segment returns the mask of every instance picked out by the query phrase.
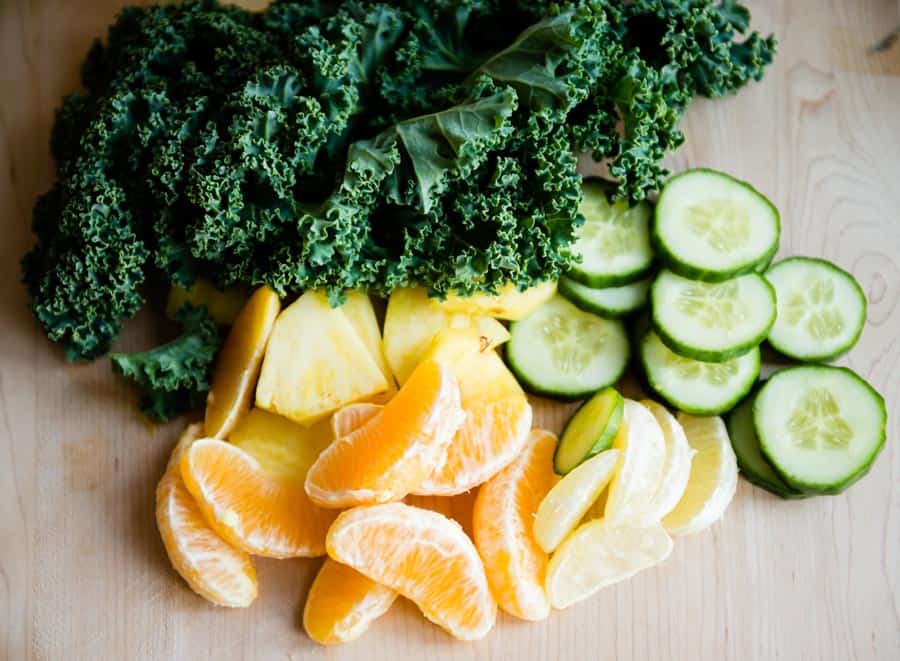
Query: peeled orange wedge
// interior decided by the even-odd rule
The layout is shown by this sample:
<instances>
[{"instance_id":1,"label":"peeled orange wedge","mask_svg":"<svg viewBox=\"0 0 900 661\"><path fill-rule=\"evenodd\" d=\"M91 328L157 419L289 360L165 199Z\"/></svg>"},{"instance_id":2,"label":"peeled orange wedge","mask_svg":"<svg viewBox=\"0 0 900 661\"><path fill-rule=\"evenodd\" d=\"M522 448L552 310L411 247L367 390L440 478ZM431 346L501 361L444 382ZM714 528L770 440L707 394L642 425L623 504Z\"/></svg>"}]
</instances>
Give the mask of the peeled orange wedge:
<instances>
[{"instance_id":1,"label":"peeled orange wedge","mask_svg":"<svg viewBox=\"0 0 900 661\"><path fill-rule=\"evenodd\" d=\"M180 462L185 452L202 432L202 425L196 424L188 427L182 435L172 453L169 463L156 491L156 520L163 542L172 565L194 591L206 599L218 605L233 607L247 607L254 601L258 592L255 570L247 553L230 546L209 527L194 499L185 486L180 473Z\"/></svg>"},{"instance_id":2,"label":"peeled orange wedge","mask_svg":"<svg viewBox=\"0 0 900 661\"><path fill-rule=\"evenodd\" d=\"M333 511L320 508L311 502L304 489L304 481L309 467L331 440L330 429L324 420L308 429L280 416L254 408L231 433L230 443L216 439L202 439L192 445L181 460L181 472L188 489L193 495L210 526L229 543L252 554L277 558L319 556L323 554L325 534L335 515Z\"/></svg>"},{"instance_id":3,"label":"peeled orange wedge","mask_svg":"<svg viewBox=\"0 0 900 661\"><path fill-rule=\"evenodd\" d=\"M383 409L382 405L371 403L356 403L347 405L335 412L331 419L331 429L335 439L341 438L355 431L371 420Z\"/></svg>"},{"instance_id":4,"label":"peeled orange wedge","mask_svg":"<svg viewBox=\"0 0 900 661\"><path fill-rule=\"evenodd\" d=\"M217 359L206 407L205 423L205 436L224 439L234 428L240 417L249 411L267 342L281 307L277 294L266 285L255 291L235 319L229 334Z\"/></svg>"},{"instance_id":5,"label":"peeled orange wedge","mask_svg":"<svg viewBox=\"0 0 900 661\"><path fill-rule=\"evenodd\" d=\"M447 449L445 461L439 468L414 490L414 494L449 496L465 492L486 481L505 467L517 456L526 441L532 420L532 409L523 391L498 354L482 341L482 337L476 329L450 329L438 333L427 356L451 367L459 383L462 407L467 416Z\"/></svg>"},{"instance_id":6,"label":"peeled orange wedge","mask_svg":"<svg viewBox=\"0 0 900 661\"><path fill-rule=\"evenodd\" d=\"M532 532L534 516L541 502L554 485L556 478L553 468L553 457L557 442L555 435L542 430L533 430L521 454L508 466L480 487L476 501L473 518L474 537L476 545L484 563L489 582L501 608L512 615L527 620L540 620L549 616L550 606L545 589L548 555L538 544Z\"/></svg>"},{"instance_id":7,"label":"peeled orange wedge","mask_svg":"<svg viewBox=\"0 0 900 661\"><path fill-rule=\"evenodd\" d=\"M482 562L474 545L457 523L437 513L399 503L355 507L340 514L328 532L326 545L330 557L355 569L369 578L396 591L414 602L427 618L460 640L473 640L483 638L494 625L496 618L496 604L490 591Z\"/></svg>"},{"instance_id":8,"label":"peeled orange wedge","mask_svg":"<svg viewBox=\"0 0 900 661\"><path fill-rule=\"evenodd\" d=\"M417 488L443 462L447 447L462 419L457 382L451 371L437 361L425 361L419 365L398 393L374 418L357 430L336 440L319 456L306 477L306 491L312 501L324 507L337 508L399 500Z\"/></svg>"},{"instance_id":9,"label":"peeled orange wedge","mask_svg":"<svg viewBox=\"0 0 900 661\"><path fill-rule=\"evenodd\" d=\"M372 580L348 566L326 558L310 588L303 613L303 625L309 637L321 644L326 645L348 642L361 636L375 620L388 611L398 595L395 591Z\"/></svg>"}]
</instances>

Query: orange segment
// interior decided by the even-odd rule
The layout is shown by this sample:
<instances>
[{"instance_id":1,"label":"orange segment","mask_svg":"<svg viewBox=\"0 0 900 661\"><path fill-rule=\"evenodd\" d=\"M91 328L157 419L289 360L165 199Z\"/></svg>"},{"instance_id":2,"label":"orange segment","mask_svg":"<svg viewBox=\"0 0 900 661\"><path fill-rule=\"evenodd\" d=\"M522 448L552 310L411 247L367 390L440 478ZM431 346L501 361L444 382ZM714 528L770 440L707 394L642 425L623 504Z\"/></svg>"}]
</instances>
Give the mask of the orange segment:
<instances>
[{"instance_id":1,"label":"orange segment","mask_svg":"<svg viewBox=\"0 0 900 661\"><path fill-rule=\"evenodd\" d=\"M408 505L437 512L459 523L469 537L473 538L473 529L472 524L474 504L477 496L477 490L474 490L453 496L426 496L410 495L403 501Z\"/></svg>"},{"instance_id":2,"label":"orange segment","mask_svg":"<svg viewBox=\"0 0 900 661\"><path fill-rule=\"evenodd\" d=\"M249 411L257 379L268 339L281 307L277 294L267 286L262 286L252 295L237 316L217 360L206 407L205 424L205 433L207 437L226 438L241 417Z\"/></svg>"},{"instance_id":3,"label":"orange segment","mask_svg":"<svg viewBox=\"0 0 900 661\"><path fill-rule=\"evenodd\" d=\"M426 617L462 641L483 638L493 626L496 619L496 604L490 592L482 563L473 544L458 524L437 513L399 503L358 507L341 514L329 531L326 543L329 556L352 567L369 578L394 590L416 603Z\"/></svg>"},{"instance_id":4,"label":"orange segment","mask_svg":"<svg viewBox=\"0 0 900 661\"><path fill-rule=\"evenodd\" d=\"M335 439L341 438L355 431L371 420L383 409L382 405L371 403L358 403L345 406L334 413L331 420L331 427L333 435Z\"/></svg>"},{"instance_id":5,"label":"orange segment","mask_svg":"<svg viewBox=\"0 0 900 661\"><path fill-rule=\"evenodd\" d=\"M209 525L228 542L252 554L276 558L317 556L323 554L325 534L336 513L319 508L310 501L304 489L304 481L308 468L330 440L330 431L325 421L307 429L283 417L254 408L231 433L231 443L215 439L203 439L193 444L181 460L181 471L188 489L195 498Z\"/></svg>"},{"instance_id":6,"label":"orange segment","mask_svg":"<svg viewBox=\"0 0 900 661\"><path fill-rule=\"evenodd\" d=\"M430 358L451 366L459 382L462 406L467 416L449 446L442 466L413 492L423 495L453 495L465 492L486 481L510 463L522 449L532 423L532 410L524 393L498 354L483 343L478 331L471 329L450 329L438 334L429 353Z\"/></svg>"},{"instance_id":7,"label":"orange segment","mask_svg":"<svg viewBox=\"0 0 900 661\"><path fill-rule=\"evenodd\" d=\"M550 604L544 587L549 557L536 542L532 532L534 515L543 499L555 483L556 478L553 468L553 455L557 440L551 432L535 430L530 434L525 448L516 460L480 488L476 501L473 517L475 543L483 560L490 584L501 608L512 615L527 620L540 620L549 616Z\"/></svg>"},{"instance_id":8,"label":"orange segment","mask_svg":"<svg viewBox=\"0 0 900 661\"><path fill-rule=\"evenodd\" d=\"M172 565L194 591L206 599L218 605L233 607L247 607L254 601L258 592L257 580L254 568L247 554L230 546L207 525L201 511L182 480L179 467L182 456L202 432L202 426L196 423L185 430L174 449L165 472L156 490L156 520L163 542Z\"/></svg>"},{"instance_id":9,"label":"orange segment","mask_svg":"<svg viewBox=\"0 0 900 661\"><path fill-rule=\"evenodd\" d=\"M398 393L371 421L350 434L338 439L323 452L310 469L306 479L306 490L312 501L324 507L339 508L401 499L418 486L442 462L447 447L462 418L459 402L459 388L450 370L434 360L421 363Z\"/></svg>"},{"instance_id":10,"label":"orange segment","mask_svg":"<svg viewBox=\"0 0 900 661\"><path fill-rule=\"evenodd\" d=\"M398 595L395 591L372 580L348 566L326 557L309 591L303 613L303 625L309 637L321 644L326 645L348 642L361 636L375 620L387 612Z\"/></svg>"}]
</instances>

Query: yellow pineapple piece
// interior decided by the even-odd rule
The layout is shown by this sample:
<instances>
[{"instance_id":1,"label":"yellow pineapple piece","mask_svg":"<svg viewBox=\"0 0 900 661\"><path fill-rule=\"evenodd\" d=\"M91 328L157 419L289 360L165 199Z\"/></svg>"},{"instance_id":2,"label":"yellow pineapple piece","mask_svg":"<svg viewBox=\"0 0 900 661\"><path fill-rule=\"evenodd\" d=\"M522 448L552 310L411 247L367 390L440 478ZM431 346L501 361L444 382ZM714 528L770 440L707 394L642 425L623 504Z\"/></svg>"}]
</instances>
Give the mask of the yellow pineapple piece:
<instances>
[{"instance_id":1,"label":"yellow pineapple piece","mask_svg":"<svg viewBox=\"0 0 900 661\"><path fill-rule=\"evenodd\" d=\"M310 424L346 404L370 398L388 390L389 384L372 355L341 308L331 308L325 293L310 290L282 312L276 321L268 345L256 391L257 406L304 424Z\"/></svg>"},{"instance_id":2,"label":"yellow pineapple piece","mask_svg":"<svg viewBox=\"0 0 900 661\"><path fill-rule=\"evenodd\" d=\"M388 364L400 384L404 383L428 351L436 335L446 329L476 329L480 334L485 348L492 348L509 340L509 333L501 323L488 316L452 312L446 309L445 305L429 297L424 288L401 288L395 290L389 298L384 327L384 349Z\"/></svg>"},{"instance_id":3,"label":"yellow pineapple piece","mask_svg":"<svg viewBox=\"0 0 900 661\"><path fill-rule=\"evenodd\" d=\"M190 303L195 306L205 305L211 317L220 324L231 325L247 301L250 294L246 287L240 286L231 287L221 290L217 288L208 280L204 278L198 278L190 289L185 289L176 285L171 286L167 300L166 313L169 318L174 319L178 310L186 303Z\"/></svg>"},{"instance_id":4,"label":"yellow pineapple piece","mask_svg":"<svg viewBox=\"0 0 900 661\"><path fill-rule=\"evenodd\" d=\"M555 294L557 287L556 281L547 281L520 292L515 285L511 283L502 288L498 295L476 294L468 297L451 294L440 304L445 311L477 315L484 315L514 321L522 319L526 317Z\"/></svg>"},{"instance_id":5,"label":"yellow pineapple piece","mask_svg":"<svg viewBox=\"0 0 900 661\"><path fill-rule=\"evenodd\" d=\"M381 332L377 318L370 297L359 291L348 292L347 300L341 308L383 374L388 384L388 390L376 396L377 403L383 403L387 401L396 393L397 387L392 373L387 362L383 346Z\"/></svg>"}]
</instances>

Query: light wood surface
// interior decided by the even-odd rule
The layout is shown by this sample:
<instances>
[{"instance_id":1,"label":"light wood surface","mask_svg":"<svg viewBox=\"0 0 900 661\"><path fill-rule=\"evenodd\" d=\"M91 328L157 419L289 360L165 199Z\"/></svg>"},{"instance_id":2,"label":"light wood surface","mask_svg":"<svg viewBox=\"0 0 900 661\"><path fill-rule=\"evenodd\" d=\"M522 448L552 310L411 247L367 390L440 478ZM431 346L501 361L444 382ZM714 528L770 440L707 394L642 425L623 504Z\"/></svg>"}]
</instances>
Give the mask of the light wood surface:
<instances>
[{"instance_id":1,"label":"light wood surface","mask_svg":"<svg viewBox=\"0 0 900 661\"><path fill-rule=\"evenodd\" d=\"M111 375L106 360L90 366L67 366L28 313L17 262L32 242L28 221L35 196L49 187L53 170L47 145L53 111L63 93L75 90L78 66L91 40L103 32L119 0L0 0L0 321L4 333L0 345L0 660L211 659L595 659L900 660L900 376L900 44L874 54L870 48L900 24L896 0L758 0L751 3L756 25L779 35L781 52L765 80L732 99L696 103L683 123L688 142L670 161L675 170L696 164L724 169L752 182L779 205L785 225L780 254L823 255L855 273L869 297L869 322L857 347L845 361L885 394L890 415L888 444L869 475L845 495L794 502L781 501L743 482L723 522L703 534L676 540L675 551L665 565L604 591L589 601L534 625L503 616L489 638L474 644L457 643L422 619L410 603L400 603L361 640L340 649L317 648L301 633L299 613L317 561L258 561L261 598L247 611L215 609L191 593L169 567L153 520L153 491L180 425L149 429L134 416L133 393ZM120 345L128 350L149 345L157 335L152 315L145 314L131 324ZM542 423L557 428L564 414L541 406Z\"/></svg>"}]
</instances>

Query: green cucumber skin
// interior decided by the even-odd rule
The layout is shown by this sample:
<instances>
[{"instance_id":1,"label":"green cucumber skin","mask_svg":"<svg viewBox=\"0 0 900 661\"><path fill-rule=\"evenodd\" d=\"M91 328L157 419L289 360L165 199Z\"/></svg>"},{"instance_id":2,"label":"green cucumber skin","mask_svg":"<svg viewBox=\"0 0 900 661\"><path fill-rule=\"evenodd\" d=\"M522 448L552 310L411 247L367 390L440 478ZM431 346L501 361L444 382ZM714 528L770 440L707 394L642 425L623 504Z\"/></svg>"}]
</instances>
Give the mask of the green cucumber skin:
<instances>
[{"instance_id":1,"label":"green cucumber skin","mask_svg":"<svg viewBox=\"0 0 900 661\"><path fill-rule=\"evenodd\" d=\"M575 281L586 286L594 288L603 288L619 286L630 284L647 276L653 271L654 265L652 260L648 265L625 274L621 274L601 276L582 271L576 263L565 275ZM616 183L602 177L589 176L582 179L582 183L589 183L598 185L603 188L608 200L617 187ZM644 200L645 203L651 206L650 224L652 225L655 211L649 201Z\"/></svg>"},{"instance_id":2,"label":"green cucumber skin","mask_svg":"<svg viewBox=\"0 0 900 661\"><path fill-rule=\"evenodd\" d=\"M737 179L723 172L708 168L693 168L671 177L661 191L653 212L653 219L650 236L653 249L670 270L686 278L710 282L721 282L737 276L759 271L760 267L771 262L778 249L781 233L781 221L779 211L769 199L749 183ZM758 259L743 264L733 269L717 270L700 269L685 262L670 252L664 241L657 231L659 210L665 195L667 184L679 178L697 172L715 175L729 180L749 190L764 202L772 212L777 222L777 229L774 244L767 253Z\"/></svg>"},{"instance_id":3,"label":"green cucumber skin","mask_svg":"<svg viewBox=\"0 0 900 661\"><path fill-rule=\"evenodd\" d=\"M726 418L726 425L739 468L741 474L745 480L785 500L805 499L810 495L792 489L785 483L776 483L758 474L754 468L745 461L742 450L733 440L736 436L734 429L736 425L734 413L743 406L751 406L757 392L763 384L757 381L746 398L735 407ZM761 457L777 476L778 475L774 468L760 452Z\"/></svg>"},{"instance_id":4,"label":"green cucumber skin","mask_svg":"<svg viewBox=\"0 0 900 661\"><path fill-rule=\"evenodd\" d=\"M504 356L508 367L524 389L530 393L563 402L572 402L577 401L616 383L622 378L628 367L630 359L630 347L629 354L623 362L622 368L611 382L594 389L581 391L577 390L558 390L543 388L525 374L509 351L504 350ZM510 333L514 326L517 322L513 322L510 326Z\"/></svg>"},{"instance_id":5,"label":"green cucumber skin","mask_svg":"<svg viewBox=\"0 0 900 661\"><path fill-rule=\"evenodd\" d=\"M564 444L569 426L583 408L591 401L586 399L578 408L569 419L561 433L554 454L553 460L554 472L561 476L566 474L582 463L603 451L607 450L612 447L613 442L618 432L624 417L624 406L618 406L614 409L613 415L603 432L577 465L565 472L561 471L558 464L558 456ZM617 393L619 402L624 402L621 394Z\"/></svg>"},{"instance_id":6,"label":"green cucumber skin","mask_svg":"<svg viewBox=\"0 0 900 661\"><path fill-rule=\"evenodd\" d=\"M582 310L607 319L624 319L641 310L648 305L646 301L641 305L632 309L624 310L615 310L604 306L598 305L580 296L572 289L569 283L570 278L563 276L558 281L558 290L559 294L571 302L577 307Z\"/></svg>"},{"instance_id":7,"label":"green cucumber skin","mask_svg":"<svg viewBox=\"0 0 900 661\"><path fill-rule=\"evenodd\" d=\"M654 270L654 264L652 261L645 266L625 274L609 275L601 276L581 271L577 265L570 269L566 274L566 276L579 283L592 288L601 288L614 287L626 285L645 278Z\"/></svg>"},{"instance_id":8,"label":"green cucumber skin","mask_svg":"<svg viewBox=\"0 0 900 661\"><path fill-rule=\"evenodd\" d=\"M821 258L802 256L795 256L784 259L772 265L765 271L764 276L772 269L788 262L800 262L815 263L841 273L849 278L863 302L863 322L847 344L830 353L799 356L793 354L788 350L779 346L769 338L767 338L768 345L779 354L789 359L807 363L821 363L833 361L849 352L857 343L863 331L868 311L868 300L863 290L854 276L832 262Z\"/></svg>"},{"instance_id":9,"label":"green cucumber skin","mask_svg":"<svg viewBox=\"0 0 900 661\"><path fill-rule=\"evenodd\" d=\"M777 310L776 294L774 288L764 277L760 276L760 280L768 287L772 296L773 303L771 316L763 331L757 336L746 342L722 351L710 351L680 341L665 330L658 321L656 311L658 307L655 302L656 280L651 286L649 298L650 304L652 326L666 346L676 353L682 356L705 362L722 362L741 356L766 340L768 334L775 322Z\"/></svg>"},{"instance_id":10,"label":"green cucumber skin","mask_svg":"<svg viewBox=\"0 0 900 661\"><path fill-rule=\"evenodd\" d=\"M729 412L749 394L754 388L760 371L761 363L759 355L757 353L756 377L747 386L719 408L706 408L692 406L665 392L659 388L655 382L645 356L644 346L647 335L641 341L637 352L640 357L641 365L647 386L660 398L679 410L692 415L705 416L719 415ZM752 347L747 351L752 351Z\"/></svg>"},{"instance_id":11,"label":"green cucumber skin","mask_svg":"<svg viewBox=\"0 0 900 661\"><path fill-rule=\"evenodd\" d=\"M772 374L763 385L763 387L771 383L782 373L799 368L806 369L839 370L845 372L860 383L876 398L884 415L884 422L881 427L880 440L865 463L854 473L838 483L827 484L803 481L791 476L780 468L764 439L759 433L758 417L760 413L757 405L758 399L754 401L753 410L754 427L760 442L760 447L763 455L775 471L788 485L804 495L837 495L844 492L848 488L867 474L885 444L886 438L887 413L884 398L870 384L849 368L841 366L809 365L803 365L781 369Z\"/></svg>"}]
</instances>

